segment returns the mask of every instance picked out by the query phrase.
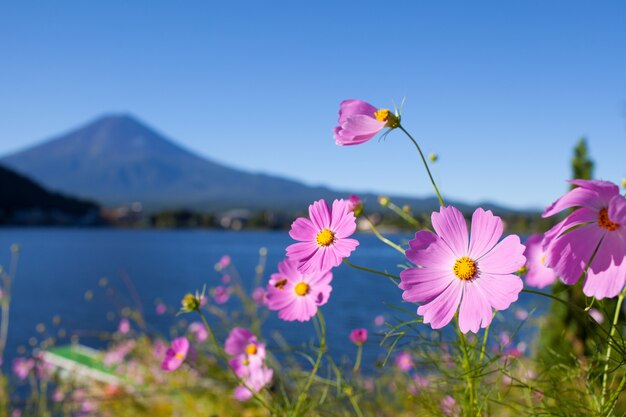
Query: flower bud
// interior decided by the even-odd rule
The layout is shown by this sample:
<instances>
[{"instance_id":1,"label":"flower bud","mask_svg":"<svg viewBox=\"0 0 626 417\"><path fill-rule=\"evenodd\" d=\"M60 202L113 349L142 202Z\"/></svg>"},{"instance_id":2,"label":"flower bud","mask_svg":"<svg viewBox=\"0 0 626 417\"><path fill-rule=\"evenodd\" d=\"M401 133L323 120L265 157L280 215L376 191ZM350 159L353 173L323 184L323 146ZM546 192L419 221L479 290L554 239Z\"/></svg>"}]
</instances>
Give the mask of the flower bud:
<instances>
[{"instance_id":1,"label":"flower bud","mask_svg":"<svg viewBox=\"0 0 626 417\"><path fill-rule=\"evenodd\" d=\"M388 205L390 201L388 197L384 196L379 196L378 201L380 205L384 207L388 206Z\"/></svg>"}]
</instances>

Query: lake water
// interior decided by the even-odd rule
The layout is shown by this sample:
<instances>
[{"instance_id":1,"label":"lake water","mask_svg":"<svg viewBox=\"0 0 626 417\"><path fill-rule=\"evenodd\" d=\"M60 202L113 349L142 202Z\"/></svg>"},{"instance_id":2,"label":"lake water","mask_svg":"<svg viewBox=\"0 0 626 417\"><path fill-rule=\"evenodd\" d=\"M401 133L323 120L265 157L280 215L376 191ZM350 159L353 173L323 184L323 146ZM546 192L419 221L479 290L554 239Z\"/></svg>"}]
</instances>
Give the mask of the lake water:
<instances>
[{"instance_id":1,"label":"lake water","mask_svg":"<svg viewBox=\"0 0 626 417\"><path fill-rule=\"evenodd\" d=\"M30 350L30 344L50 336L56 336L62 327L68 335L79 334L82 343L95 347L103 347L107 343L100 338L100 333L114 331L118 323L120 307L133 304L133 298L125 288L122 277L127 276L136 289L150 330L157 331L167 337L170 327L180 319L173 314L157 315L154 308L157 298L177 309L183 295L205 286L212 287L220 284L220 276L213 267L222 255L229 254L250 291L253 287L254 273L260 247L268 249L266 278L276 270L276 266L284 257L285 247L293 242L286 231L235 232L195 230L144 230L32 228L20 229L0 228L0 264L8 268L10 255L9 248L12 243L19 243L22 248L17 276L14 283L9 336L5 365L21 350ZM409 315L390 308L387 303L414 311L416 306L402 302L400 290L387 278L367 273L343 265L334 270L333 289L329 303L322 309L327 321L330 350L337 358L354 355L355 349L347 340L350 329L363 326L375 335L383 331L373 323L376 315L384 315L390 322L396 317L402 320L410 319ZM352 263L398 274L397 265L404 262L403 256L367 233L355 236L362 243L350 259ZM270 312L264 331L270 347L274 345L268 335L277 328L291 344L304 344L314 337L312 323L286 323L278 320L275 312ZM512 317L515 325L514 312L520 308L531 310L539 304L539 311L545 311L545 299L523 293L506 317ZM379 357L385 350L370 342L364 352L366 361ZM107 296L97 283L105 276L118 291L114 297ZM391 236L396 242L407 241L411 234ZM55 315L61 316L61 324L56 326L51 322ZM86 291L93 291L94 297L90 302L85 300ZM37 333L36 326L42 322L46 328L42 333ZM57 339L59 344L69 343L68 337ZM500 324L504 326L509 319L503 319Z\"/></svg>"}]
</instances>

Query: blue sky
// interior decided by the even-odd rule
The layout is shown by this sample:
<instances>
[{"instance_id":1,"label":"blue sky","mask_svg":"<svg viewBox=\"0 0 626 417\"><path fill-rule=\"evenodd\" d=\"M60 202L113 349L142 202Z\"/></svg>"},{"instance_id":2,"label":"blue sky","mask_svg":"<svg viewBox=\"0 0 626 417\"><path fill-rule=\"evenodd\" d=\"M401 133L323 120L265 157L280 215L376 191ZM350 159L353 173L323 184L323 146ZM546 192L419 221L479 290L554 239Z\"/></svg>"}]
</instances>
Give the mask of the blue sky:
<instances>
[{"instance_id":1,"label":"blue sky","mask_svg":"<svg viewBox=\"0 0 626 417\"><path fill-rule=\"evenodd\" d=\"M0 2L0 156L15 151L77 126L106 113L129 112L195 152L233 166L292 177L310 184L324 184L337 188L423 196L433 192L411 144L399 131L357 147L338 148L331 139L340 100L359 97L383 108L406 98L403 122L427 152L437 152L441 159L433 168L444 196L474 203L488 200L519 207L542 207L564 192L573 145L582 134L588 137L598 177L618 182L626 175L626 2L531 2L234 2L111 1L101 2L69 1L41 2Z\"/></svg>"}]
</instances>

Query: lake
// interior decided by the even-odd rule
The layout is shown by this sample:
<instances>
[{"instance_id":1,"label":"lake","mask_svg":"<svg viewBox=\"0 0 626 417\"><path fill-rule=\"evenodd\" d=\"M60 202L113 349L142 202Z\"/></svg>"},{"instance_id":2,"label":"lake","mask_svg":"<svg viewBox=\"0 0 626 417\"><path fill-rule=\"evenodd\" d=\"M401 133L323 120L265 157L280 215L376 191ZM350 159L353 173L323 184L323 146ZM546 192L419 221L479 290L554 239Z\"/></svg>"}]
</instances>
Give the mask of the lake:
<instances>
[{"instance_id":1,"label":"lake","mask_svg":"<svg viewBox=\"0 0 626 417\"><path fill-rule=\"evenodd\" d=\"M69 343L71 334L79 335L81 343L95 347L103 347L107 343L99 336L116 329L121 307L134 304L132 294L125 289L124 280L129 279L135 288L150 330L169 336L169 328L182 318L170 313L158 316L154 309L157 298L173 308L179 308L181 298L185 293L220 284L220 275L213 267L223 254L230 255L248 290L252 290L259 249L264 246L268 252L266 278L276 270L276 266L284 257L285 249L292 241L286 231L261 231L239 232L196 230L144 230L33 228L2 228L0 232L0 264L8 268L10 244L17 243L22 246L17 277L14 283L9 336L5 363L48 336L58 336L59 329L64 329L68 336L59 338L57 344ZM375 326L374 317L383 314L388 321L410 319L410 315L391 308L388 304L414 311L416 306L401 301L401 291L387 278L367 273L343 265L334 270L333 287L329 303L322 308L327 324L330 350L337 358L355 355L355 347L348 342L348 334L354 327L364 327L374 334L373 341L384 328ZM359 234L355 237L362 243L350 259L355 264L398 274L397 265L405 261L402 255L382 243L372 234ZM314 335L312 323L286 323L277 319L275 311L270 313L263 332L271 349L274 345L269 336L273 330L278 329L290 343L299 345L311 341ZM520 299L497 324L510 328L518 324L514 312L520 309L546 311L544 298L522 293ZM364 359L371 362L385 352L373 342L365 346ZM107 277L117 294L108 297L98 283L102 277ZM412 238L410 234L390 236L398 243ZM93 299L86 301L85 293L93 291ZM53 316L60 316L61 324L54 325ZM196 320L190 316L183 316L187 321Z\"/></svg>"}]
</instances>

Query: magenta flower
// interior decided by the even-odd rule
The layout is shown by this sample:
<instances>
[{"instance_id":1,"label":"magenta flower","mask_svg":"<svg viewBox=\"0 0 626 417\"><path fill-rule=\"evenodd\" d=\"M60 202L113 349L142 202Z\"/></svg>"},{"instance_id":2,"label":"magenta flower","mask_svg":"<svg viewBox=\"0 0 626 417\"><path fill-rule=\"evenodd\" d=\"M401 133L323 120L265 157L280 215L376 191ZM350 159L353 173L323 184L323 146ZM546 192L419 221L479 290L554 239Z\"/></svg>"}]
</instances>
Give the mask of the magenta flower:
<instances>
[{"instance_id":1,"label":"magenta flower","mask_svg":"<svg viewBox=\"0 0 626 417\"><path fill-rule=\"evenodd\" d=\"M266 304L266 289L262 287L258 287L253 290L252 294L252 298L255 303L260 307Z\"/></svg>"},{"instance_id":2,"label":"magenta flower","mask_svg":"<svg viewBox=\"0 0 626 417\"><path fill-rule=\"evenodd\" d=\"M119 323L118 326L118 332L122 334L126 334L129 333L130 329L130 323L128 319L124 318L122 318Z\"/></svg>"},{"instance_id":3,"label":"magenta flower","mask_svg":"<svg viewBox=\"0 0 626 417\"><path fill-rule=\"evenodd\" d=\"M193 322L189 325L188 329L194 336L197 341L199 342L203 342L208 339L209 335L208 331L202 322Z\"/></svg>"},{"instance_id":4,"label":"magenta flower","mask_svg":"<svg viewBox=\"0 0 626 417\"><path fill-rule=\"evenodd\" d=\"M231 263L231 259L229 255L223 255L215 266L218 271L221 270L226 269Z\"/></svg>"},{"instance_id":5,"label":"magenta flower","mask_svg":"<svg viewBox=\"0 0 626 417\"><path fill-rule=\"evenodd\" d=\"M332 288L330 284L332 277L330 270L305 273L298 271L296 262L286 259L278 264L279 272L271 275L267 289L267 305L270 310L279 311L278 317L287 321L308 321L317 313L317 309L328 301Z\"/></svg>"},{"instance_id":6,"label":"magenta flower","mask_svg":"<svg viewBox=\"0 0 626 417\"><path fill-rule=\"evenodd\" d=\"M413 359L410 353L406 351L402 351L396 356L394 364L400 371L405 372L409 372L413 368L414 364Z\"/></svg>"},{"instance_id":7,"label":"magenta flower","mask_svg":"<svg viewBox=\"0 0 626 417\"><path fill-rule=\"evenodd\" d=\"M165 314L167 310L167 306L163 303L158 303L155 308L155 311L157 315L161 315Z\"/></svg>"},{"instance_id":8,"label":"magenta flower","mask_svg":"<svg viewBox=\"0 0 626 417\"><path fill-rule=\"evenodd\" d=\"M217 304L225 304L229 300L231 293L231 289L223 286L217 286L212 290L212 294L214 299Z\"/></svg>"},{"instance_id":9,"label":"magenta flower","mask_svg":"<svg viewBox=\"0 0 626 417\"><path fill-rule=\"evenodd\" d=\"M546 259L546 255L542 248L543 235L539 234L533 234L525 242L526 249L524 253L527 259L526 264L525 280L527 284L541 289L553 283L557 278L555 271L545 265Z\"/></svg>"},{"instance_id":10,"label":"magenta flower","mask_svg":"<svg viewBox=\"0 0 626 417\"><path fill-rule=\"evenodd\" d=\"M585 295L598 298L614 297L623 289L626 279L626 268L624 260L626 256L626 199L619 194L619 188L611 182L594 180L573 180L569 182L578 186L567 193L545 210L542 217L549 217L571 207L578 207L572 213L545 234L543 245L546 255L546 264L553 269L565 284L572 285L587 271L583 289Z\"/></svg>"},{"instance_id":11,"label":"magenta flower","mask_svg":"<svg viewBox=\"0 0 626 417\"><path fill-rule=\"evenodd\" d=\"M271 382L273 374L273 370L264 366L258 369L257 369L248 376L244 378L245 385L242 385L236 388L234 392L234 397L240 401L246 401L253 397L253 393L257 393L265 386Z\"/></svg>"},{"instance_id":12,"label":"magenta flower","mask_svg":"<svg viewBox=\"0 0 626 417\"><path fill-rule=\"evenodd\" d=\"M169 372L176 370L184 361L189 351L189 341L184 337L180 337L175 339L171 343L171 347L166 350L165 356L162 363L162 369Z\"/></svg>"},{"instance_id":13,"label":"magenta flower","mask_svg":"<svg viewBox=\"0 0 626 417\"><path fill-rule=\"evenodd\" d=\"M13 362L13 372L19 380L23 380L27 378L29 374L33 369L35 365L35 360L31 358L16 358Z\"/></svg>"},{"instance_id":14,"label":"magenta flower","mask_svg":"<svg viewBox=\"0 0 626 417\"><path fill-rule=\"evenodd\" d=\"M450 322L460 305L458 318L460 330L464 333L471 331L475 333L482 327L487 327L491 322L494 309L505 310L516 300L523 286L521 279L513 274L525 264L524 249L518 236L512 235L498 243L503 231L502 219L479 207L472 215L471 237L469 237L466 221L460 211L454 207L450 206L433 213L431 219L436 234L429 231L419 231L409 243L410 247L406 252L407 258L420 267L407 269L401 272L400 288L404 290L403 297L405 301L422 303L416 313L422 316L424 323L429 323L433 329L439 329Z\"/></svg>"},{"instance_id":15,"label":"magenta flower","mask_svg":"<svg viewBox=\"0 0 626 417\"><path fill-rule=\"evenodd\" d=\"M354 195L350 195L348 202L349 202L349 210L353 212L356 218L357 217L363 212L363 202L360 198L359 196L352 194Z\"/></svg>"},{"instance_id":16,"label":"magenta flower","mask_svg":"<svg viewBox=\"0 0 626 417\"><path fill-rule=\"evenodd\" d=\"M317 271L326 271L341 264L343 258L348 256L360 244L357 240L348 238L356 231L356 220L354 214L350 209L350 203L345 200L334 200L331 210L325 200L322 199L310 205L309 210L310 220L305 218L299 218L294 221L289 232L291 237L300 242L287 246L287 256L290 260L299 262L298 269L304 273L309 273Z\"/></svg>"},{"instance_id":17,"label":"magenta flower","mask_svg":"<svg viewBox=\"0 0 626 417\"><path fill-rule=\"evenodd\" d=\"M250 375L254 371L259 369L263 366L266 355L265 344L258 342L256 335L247 329L239 327L235 327L230 332L225 342L225 352L232 357L228 362L237 375L244 378Z\"/></svg>"},{"instance_id":18,"label":"magenta flower","mask_svg":"<svg viewBox=\"0 0 626 417\"><path fill-rule=\"evenodd\" d=\"M460 408L457 404L454 398L447 394L440 402L440 408L444 415L451 417L458 417L460 414Z\"/></svg>"},{"instance_id":19,"label":"magenta flower","mask_svg":"<svg viewBox=\"0 0 626 417\"><path fill-rule=\"evenodd\" d=\"M360 100L345 100L340 103L339 117L338 121L339 125L334 128L334 138L337 145L344 146L361 144L371 139L381 130L385 127L396 128L399 124L399 119L387 109L378 109L370 104Z\"/></svg>"},{"instance_id":20,"label":"magenta flower","mask_svg":"<svg viewBox=\"0 0 626 417\"><path fill-rule=\"evenodd\" d=\"M367 329L363 328L358 328L353 330L352 330L349 337L352 342L358 346L362 345L367 341L368 337L368 333Z\"/></svg>"}]
</instances>

